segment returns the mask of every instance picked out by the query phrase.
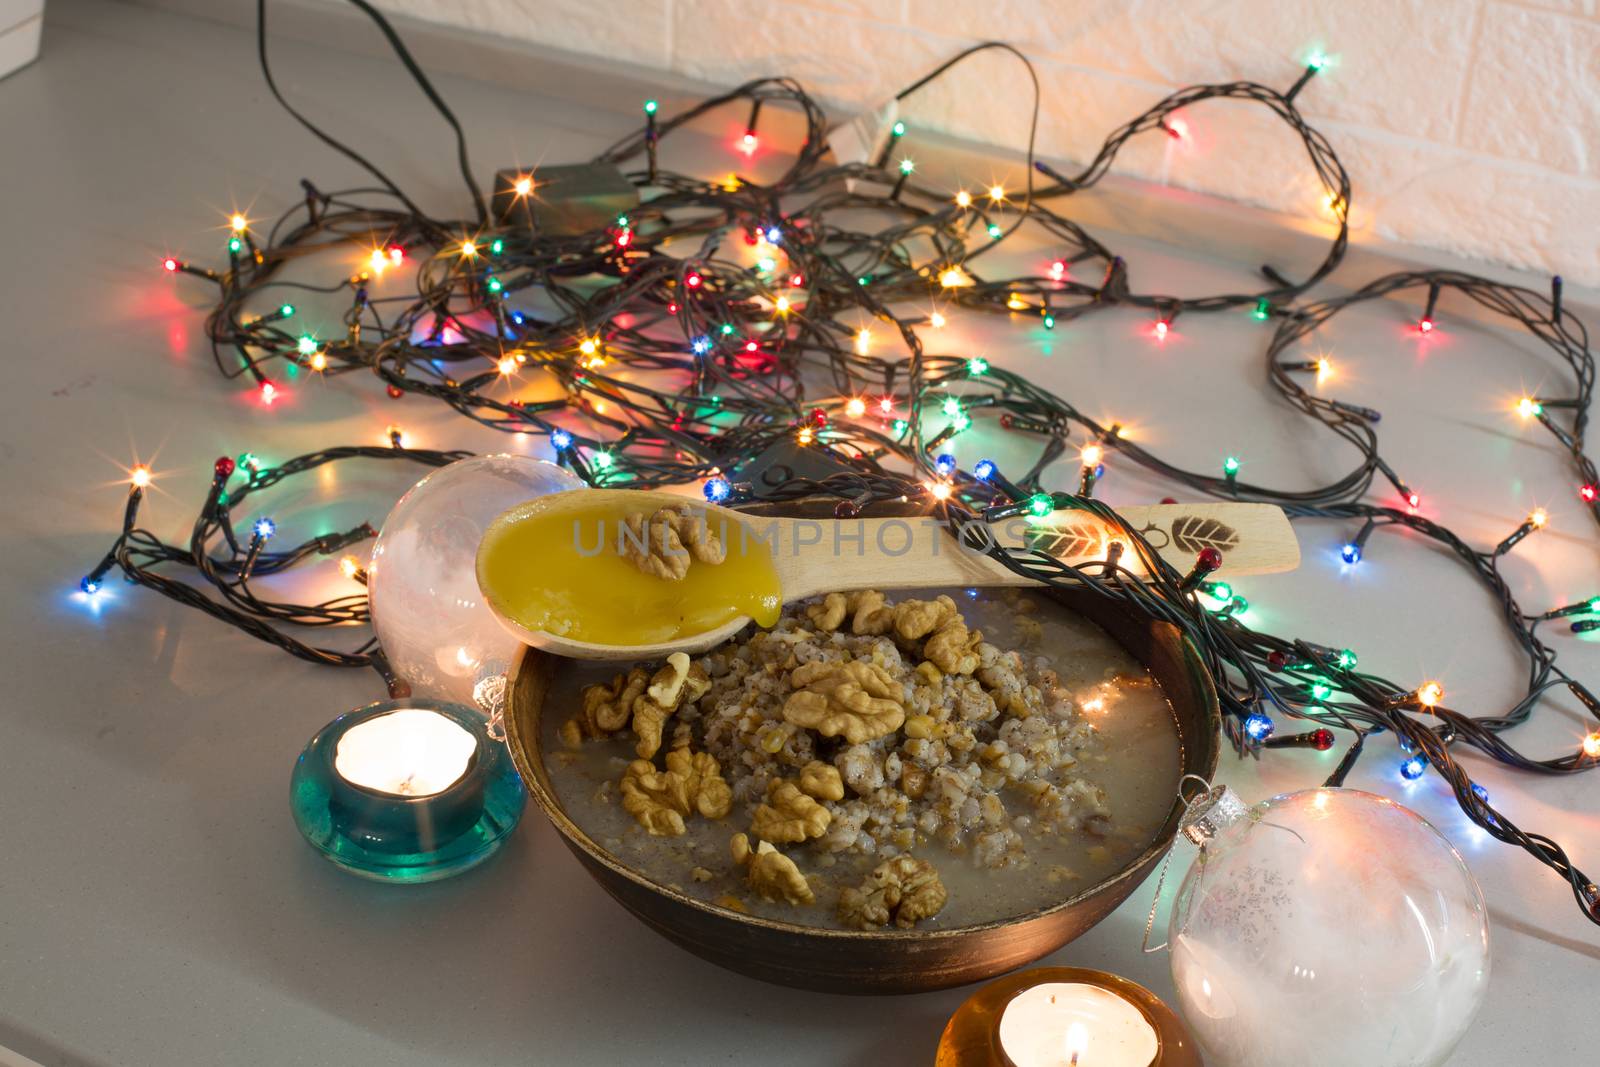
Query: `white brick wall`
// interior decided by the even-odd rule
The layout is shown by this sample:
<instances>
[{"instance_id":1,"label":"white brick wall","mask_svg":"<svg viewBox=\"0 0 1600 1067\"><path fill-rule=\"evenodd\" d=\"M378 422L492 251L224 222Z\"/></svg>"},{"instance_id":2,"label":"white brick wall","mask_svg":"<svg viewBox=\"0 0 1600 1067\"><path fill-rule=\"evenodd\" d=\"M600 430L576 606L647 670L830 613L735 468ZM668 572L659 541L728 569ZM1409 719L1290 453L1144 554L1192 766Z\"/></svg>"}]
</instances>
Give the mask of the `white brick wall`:
<instances>
[{"instance_id":1,"label":"white brick wall","mask_svg":"<svg viewBox=\"0 0 1600 1067\"><path fill-rule=\"evenodd\" d=\"M766 73L794 75L840 114L881 100L965 44L994 37L1009 40L1036 60L1044 96L1039 151L1079 162L1091 156L1107 132L1175 88L1199 82L1244 79L1287 88L1312 50L1325 49L1337 62L1297 98L1304 112L1330 139L1351 173L1356 233L1432 247L1512 266L1562 273L1575 283L1600 286L1600 0L950 0L376 0L389 11L664 69L726 85ZM1158 133L1123 150L1118 170L1296 214L1315 216L1322 211L1320 192L1293 137L1241 104L1204 104L1187 117L1193 142L1173 147ZM1023 147L1029 98L1027 78L1013 59L993 52L971 60L908 102L908 122L989 143Z\"/></svg>"}]
</instances>

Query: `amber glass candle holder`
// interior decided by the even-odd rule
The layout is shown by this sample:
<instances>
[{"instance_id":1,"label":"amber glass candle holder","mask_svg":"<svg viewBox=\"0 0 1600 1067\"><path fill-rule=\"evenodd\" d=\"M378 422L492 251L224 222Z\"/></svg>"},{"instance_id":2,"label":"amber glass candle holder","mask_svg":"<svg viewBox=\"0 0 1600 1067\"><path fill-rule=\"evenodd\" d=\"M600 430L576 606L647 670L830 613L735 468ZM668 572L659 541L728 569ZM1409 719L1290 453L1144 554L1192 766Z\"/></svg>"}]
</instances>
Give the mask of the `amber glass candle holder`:
<instances>
[{"instance_id":1,"label":"amber glass candle holder","mask_svg":"<svg viewBox=\"0 0 1600 1067\"><path fill-rule=\"evenodd\" d=\"M1126 978L1086 968L1048 967L1017 972L984 985L958 1008L947 1024L938 1046L935 1067L1019 1067L1001 1044L1001 1021L1009 1004L1025 991L1047 983L1079 984L1095 987L1118 997L1132 1006L1156 1034L1156 1052L1147 1067L1202 1067L1203 1063L1195 1042L1177 1015L1150 991ZM1090 1066L1094 1061L1094 1034L1090 1031L1083 1063ZM1069 1058L1064 1052L1060 1062L1067 1063Z\"/></svg>"}]
</instances>

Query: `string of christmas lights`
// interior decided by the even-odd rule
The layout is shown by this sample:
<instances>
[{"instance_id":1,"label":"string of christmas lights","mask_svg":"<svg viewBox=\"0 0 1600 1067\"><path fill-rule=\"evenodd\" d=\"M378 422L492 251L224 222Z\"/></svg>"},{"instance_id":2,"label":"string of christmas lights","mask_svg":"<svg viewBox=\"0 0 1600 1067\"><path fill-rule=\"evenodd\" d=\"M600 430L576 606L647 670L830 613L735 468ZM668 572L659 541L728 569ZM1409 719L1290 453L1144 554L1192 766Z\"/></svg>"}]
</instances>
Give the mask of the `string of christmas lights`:
<instances>
[{"instance_id":1,"label":"string of christmas lights","mask_svg":"<svg viewBox=\"0 0 1600 1067\"><path fill-rule=\"evenodd\" d=\"M1536 633L1542 623L1596 615L1600 599L1527 614L1497 571L1501 558L1546 523L1537 511L1486 552L1416 512L1421 496L1379 452L1379 412L1312 393L1301 382L1328 373L1328 362L1289 359L1295 345L1343 309L1415 289L1421 335L1434 331L1440 293L1454 291L1547 343L1572 371L1571 395L1527 397L1517 407L1561 442L1577 471L1579 495L1599 521L1595 468L1583 448L1595 372L1585 327L1562 305L1559 278L1548 295L1447 270L1390 274L1332 301L1295 303L1338 266L1346 248L1350 181L1328 142L1305 122L1293 102L1323 65L1314 58L1285 93L1246 81L1181 89L1111 134L1088 167L1067 176L1029 154L1029 187L944 193L919 181L898 122L873 162L829 163L826 114L792 79L758 79L671 117L647 100L643 125L594 161L626 171L640 203L603 224L571 232L525 224L542 197L540 172L513 175L506 191L518 217L493 214L473 178L461 127L380 14L356 0L456 132L462 173L477 212L471 222L428 218L376 167L290 109L313 133L373 173L380 187L327 193L304 181L305 199L262 234L244 214L233 216L225 270L166 259L166 270L207 279L219 292L207 329L221 373L250 380L269 406L301 375L373 374L393 398L426 395L495 430L545 436L561 462L595 485L647 488L697 482L714 503L830 496L845 517L878 502L914 502L951 524L1084 510L1110 525L1104 560L1073 566L1044 553L988 547L1004 564L1048 584L1082 586L1181 628L1197 645L1217 679L1229 738L1241 755L1297 744L1325 751L1352 735L1329 784L1343 783L1372 733L1393 732L1407 753L1398 773L1413 779L1432 767L1449 783L1466 815L1493 837L1524 849L1567 879L1585 916L1600 924L1600 891L1551 838L1521 830L1494 808L1452 754L1462 744L1520 770L1568 774L1600 764L1600 724L1570 754L1534 760L1503 738L1555 690L1569 691L1600 722L1600 703ZM1107 460L1139 465L1207 496L1279 504L1294 518L1344 519L1354 530L1341 555L1356 566L1379 530L1397 525L1446 547L1490 589L1530 667L1526 697L1499 715L1473 717L1446 707L1439 682L1407 686L1358 671L1353 651L1256 632L1239 617L1248 607L1226 584L1209 580L1222 558L1210 548L1182 575L1092 493ZM1242 481L1236 458L1211 475L1170 464L1041 387L983 359L927 354L919 329L936 331L956 312L1038 316L1044 327L1119 304L1152 311L1151 337L1159 344L1179 313L1242 309L1277 326L1266 351L1267 373L1283 398L1356 449L1353 470L1321 488L1275 488ZM1323 261L1298 284L1268 265L1262 291L1187 298L1132 291L1127 261L1051 206L1103 178L1119 150L1137 135L1186 136L1182 111L1221 98L1264 106L1301 138L1338 229ZM466 453L411 450L392 426L389 447L344 447L244 471L245 484L229 491L236 464L221 459L188 545L170 546L136 524L148 471L134 473L121 536L82 586L90 596L111 570L317 663L375 667L395 684L372 640L343 652L304 644L284 627L357 625L368 618L362 593L306 607L257 598L248 581L372 537L370 525L270 553L271 522L241 542L229 516L249 495L332 460L399 457L437 467ZM713 182L662 169L657 152L664 137L724 108L749 109L736 152L750 158L763 149L759 116L779 107L804 117L802 140L783 176L763 185L735 172ZM1005 472L986 459L964 472L943 446L981 421L989 432L1025 435L1040 451L1028 470ZM739 461L783 442L812 450L840 472L756 487L726 477ZM996 250L1013 234L1043 235L1057 253L1036 274L1017 276L994 266ZM344 310L335 336L297 329L294 299L338 302ZM293 280L293 266L347 257L356 250L362 269L321 286ZM1045 489L1040 478L1081 433L1079 481L1072 492ZM414 291L374 296L379 280L411 270ZM1379 478L1398 492L1402 508L1362 502ZM513 393L536 376L553 398L523 402ZM900 93L902 99L960 61L992 43L961 54ZM1278 734L1275 715L1314 727L1300 734ZM260 61L275 96L268 59L262 3ZM1600 626L1596 616L1570 623L1578 631ZM910 355L885 358L886 339Z\"/></svg>"}]
</instances>

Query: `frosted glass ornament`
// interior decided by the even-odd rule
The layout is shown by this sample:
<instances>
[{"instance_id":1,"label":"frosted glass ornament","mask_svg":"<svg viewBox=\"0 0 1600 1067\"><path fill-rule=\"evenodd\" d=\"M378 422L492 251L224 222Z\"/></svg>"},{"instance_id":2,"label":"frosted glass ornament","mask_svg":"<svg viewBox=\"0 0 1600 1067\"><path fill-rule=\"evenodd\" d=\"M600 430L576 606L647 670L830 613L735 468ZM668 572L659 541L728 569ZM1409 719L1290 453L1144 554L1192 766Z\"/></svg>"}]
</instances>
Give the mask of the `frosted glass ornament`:
<instances>
[{"instance_id":1,"label":"frosted glass ornament","mask_svg":"<svg viewBox=\"0 0 1600 1067\"><path fill-rule=\"evenodd\" d=\"M419 695L436 696L472 707L477 687L504 673L520 644L498 624L480 596L475 573L475 556L483 532L494 518L513 505L545 494L584 487L582 479L556 464L519 455L503 454L463 459L428 474L401 498L384 521L370 558L368 585L374 631L394 671Z\"/></svg>"},{"instance_id":2,"label":"frosted glass ornament","mask_svg":"<svg viewBox=\"0 0 1600 1067\"><path fill-rule=\"evenodd\" d=\"M1486 910L1481 890L1455 848L1418 814L1384 797L1352 789L1315 789L1278 796L1248 809L1230 793L1208 815L1198 809L1223 791L1215 790L1192 808L1185 825L1200 815L1202 850L1178 890L1167 934L1178 1001L1210 1064L1220 1067L1308 1067L1349 1064L1364 1067L1427 1067L1444 1063L1462 1037L1485 997L1490 967Z\"/></svg>"}]
</instances>

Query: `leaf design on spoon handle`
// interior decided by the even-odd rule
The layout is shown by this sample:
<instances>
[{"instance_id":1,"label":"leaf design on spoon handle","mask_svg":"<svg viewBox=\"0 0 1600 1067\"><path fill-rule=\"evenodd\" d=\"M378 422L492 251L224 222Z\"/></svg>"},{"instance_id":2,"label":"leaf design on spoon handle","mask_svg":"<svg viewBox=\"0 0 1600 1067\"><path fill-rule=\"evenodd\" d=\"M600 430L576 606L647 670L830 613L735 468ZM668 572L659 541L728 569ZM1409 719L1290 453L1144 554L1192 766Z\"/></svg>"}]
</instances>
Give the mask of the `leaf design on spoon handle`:
<instances>
[{"instance_id":1,"label":"leaf design on spoon handle","mask_svg":"<svg viewBox=\"0 0 1600 1067\"><path fill-rule=\"evenodd\" d=\"M1237 547L1240 541L1237 531L1216 519L1197 516L1181 516L1173 520L1171 529L1173 546L1187 553L1197 553L1207 548L1213 548L1224 551Z\"/></svg>"},{"instance_id":2,"label":"leaf design on spoon handle","mask_svg":"<svg viewBox=\"0 0 1600 1067\"><path fill-rule=\"evenodd\" d=\"M1040 528L1029 531L1027 542L1029 548L1064 559L1099 556L1104 539L1103 530L1099 525L1083 524L1060 527Z\"/></svg>"}]
</instances>

